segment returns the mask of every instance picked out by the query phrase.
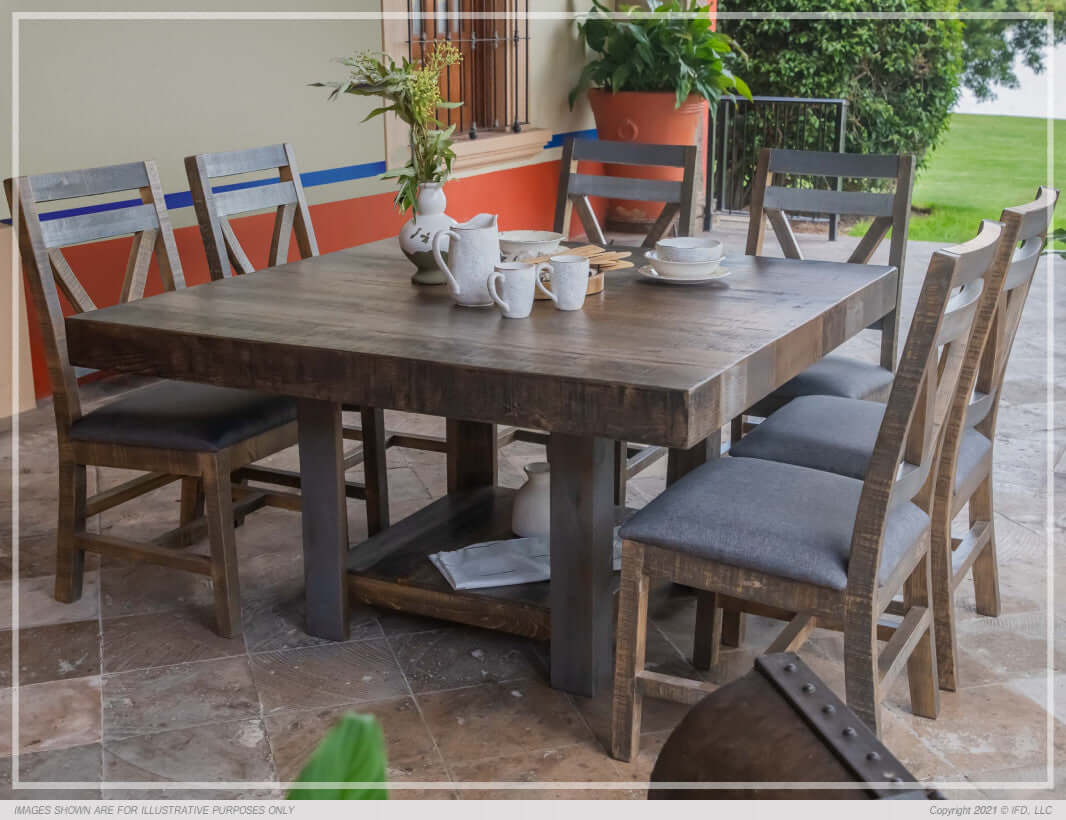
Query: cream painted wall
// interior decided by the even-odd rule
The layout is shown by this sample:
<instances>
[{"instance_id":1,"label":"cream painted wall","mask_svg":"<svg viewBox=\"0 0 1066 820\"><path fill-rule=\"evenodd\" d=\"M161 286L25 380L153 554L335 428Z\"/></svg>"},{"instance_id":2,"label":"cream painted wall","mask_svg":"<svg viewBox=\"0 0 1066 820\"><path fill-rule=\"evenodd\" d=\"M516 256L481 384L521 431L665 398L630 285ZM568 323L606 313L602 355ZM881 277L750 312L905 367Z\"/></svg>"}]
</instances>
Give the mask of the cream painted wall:
<instances>
[{"instance_id":1,"label":"cream painted wall","mask_svg":"<svg viewBox=\"0 0 1066 820\"><path fill-rule=\"evenodd\" d=\"M360 122L373 103L349 96L328 104L325 90L306 87L309 81L342 78L345 70L329 58L381 47L381 21L103 21L23 20L20 25L20 173L31 173L156 158L167 192L188 190L182 162L185 155L202 151L234 149L285 140L294 143L303 172L384 160L384 135L382 121ZM593 127L586 107L570 112L565 98L584 61L573 20L532 21L530 58L531 114L534 124L556 134ZM10 42L10 11L212 11L212 3L171 0L143 0L138 3L77 0L0 0L0 42ZM391 190L391 184L375 178L309 188L312 204ZM307 11L290 0L235 0L222 4L227 11ZM315 0L314 11L379 11L381 0ZM10 61L0 59L0 110L10 111ZM586 5L573 0L534 0L536 11L573 11ZM10 132L0 128L0 176L11 174ZM174 213L175 225L192 224L192 209L182 209ZM558 148L528 161L540 162L558 155Z\"/></svg>"}]
</instances>

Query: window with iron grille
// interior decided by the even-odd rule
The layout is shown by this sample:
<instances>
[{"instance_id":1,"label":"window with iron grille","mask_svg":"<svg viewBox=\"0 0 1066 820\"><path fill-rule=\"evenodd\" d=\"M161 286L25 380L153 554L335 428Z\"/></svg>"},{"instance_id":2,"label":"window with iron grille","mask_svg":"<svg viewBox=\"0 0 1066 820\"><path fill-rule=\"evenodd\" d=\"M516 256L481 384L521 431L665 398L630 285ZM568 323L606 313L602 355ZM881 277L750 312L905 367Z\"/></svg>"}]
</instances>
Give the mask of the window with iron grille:
<instances>
[{"instance_id":1,"label":"window with iron grille","mask_svg":"<svg viewBox=\"0 0 1066 820\"><path fill-rule=\"evenodd\" d=\"M407 41L410 59L420 60L431 51L435 42L444 40L453 43L462 53L462 62L448 68L441 80L441 93L445 99L465 103L457 109L442 109L441 118L445 125L455 125L457 135L464 134L475 140L481 132L492 131L520 132L529 121L528 88L528 57L529 23L525 15L529 0L408 0Z\"/></svg>"}]
</instances>

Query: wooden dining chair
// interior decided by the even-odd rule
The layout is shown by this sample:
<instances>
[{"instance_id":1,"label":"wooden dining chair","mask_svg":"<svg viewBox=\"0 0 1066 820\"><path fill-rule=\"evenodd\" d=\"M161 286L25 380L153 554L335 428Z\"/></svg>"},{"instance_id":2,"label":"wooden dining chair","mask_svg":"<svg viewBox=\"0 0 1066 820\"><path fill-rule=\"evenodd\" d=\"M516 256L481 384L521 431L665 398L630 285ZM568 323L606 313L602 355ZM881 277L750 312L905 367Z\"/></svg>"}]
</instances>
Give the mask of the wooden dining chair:
<instances>
[{"instance_id":1,"label":"wooden dining chair","mask_svg":"<svg viewBox=\"0 0 1066 820\"><path fill-rule=\"evenodd\" d=\"M789 213L846 215L872 218L871 224L847 261L853 263L867 263L891 230L887 263L899 269L894 309L873 326L881 333L879 365L836 354L827 355L750 408L745 415L764 417L800 395L832 395L857 398L884 399L890 387L895 366L901 288L904 275L906 243L914 173L914 158L909 155L868 155L764 148L760 153L753 182L746 250L747 255L762 255L767 221L770 225L786 258L804 259L789 220ZM895 187L891 193L816 189L810 186L809 179L829 177L837 180L852 179L892 181ZM743 416L733 421L732 441L739 440L744 431Z\"/></svg>"},{"instance_id":2,"label":"wooden dining chair","mask_svg":"<svg viewBox=\"0 0 1066 820\"><path fill-rule=\"evenodd\" d=\"M937 423L944 427L933 499L932 566L940 688L957 689L957 643L955 635L954 592L972 568L979 614L998 615L998 581L996 568L992 494L992 456L996 411L1007 359L1059 192L1042 187L1034 201L1002 211L1003 237L997 258L987 274L972 330L964 349L959 341L948 343L940 356L945 362ZM884 411L882 403L826 396L799 397L775 413L731 449L737 457L767 459L828 471L860 479L865 476ZM970 519L968 532L961 538L951 538L951 523L968 502ZM737 602L725 600L726 618L735 617Z\"/></svg>"},{"instance_id":3,"label":"wooden dining chair","mask_svg":"<svg viewBox=\"0 0 1066 820\"><path fill-rule=\"evenodd\" d=\"M914 713L927 717L937 716L939 700L932 632L930 541L933 470L938 450L935 422L941 339L969 334L984 276L999 246L1003 226L988 222L975 241L933 255L864 480L769 460L729 457L710 461L688 474L624 524L612 730L612 755L627 761L635 752L639 736L641 703L644 695L694 703L714 688L707 684L644 670L650 579L663 578L699 589L695 653L715 662L717 633L718 595L725 595L795 614L768 652L797 651L816 625L844 631L846 704L879 735L880 697L906 667ZM882 649L879 644L878 620L901 590L904 604L903 619ZM965 295L950 305L953 290Z\"/></svg>"},{"instance_id":4,"label":"wooden dining chair","mask_svg":"<svg viewBox=\"0 0 1066 820\"><path fill-rule=\"evenodd\" d=\"M605 247L609 244L589 200L589 196L664 203L664 208L642 242L641 247L650 250L672 227L679 236L692 236L695 226L695 202L694 198L697 146L660 145L639 143L581 139L571 137L564 143L553 228L557 233L566 233L575 209L589 241ZM681 169L682 177L680 181L632 178L579 173L578 166L580 161L630 166Z\"/></svg>"},{"instance_id":5,"label":"wooden dining chair","mask_svg":"<svg viewBox=\"0 0 1066 820\"><path fill-rule=\"evenodd\" d=\"M553 230L566 234L575 210L590 242L617 249L625 247L607 240L589 200L590 196L665 203L663 209L640 244L640 250L652 249L670 229L678 236L691 236L695 229L695 181L698 146L663 145L601 140L590 140L571 137L565 142L560 171ZM651 446L636 446L618 441L615 446L616 479L615 484L615 504L625 506L626 482L668 454L666 448ZM681 181L630 178L580 173L578 163L583 161L628 166L681 169ZM672 465L667 469L671 475L681 471Z\"/></svg>"},{"instance_id":6,"label":"wooden dining chair","mask_svg":"<svg viewBox=\"0 0 1066 820\"><path fill-rule=\"evenodd\" d=\"M288 260L291 237L295 237L300 258L318 256L319 248L292 146L284 143L250 149L193 155L185 158L185 166L212 279L228 278L232 273L251 274L256 269L233 229L229 218L267 209L276 210L266 266L284 265ZM363 464L365 483L346 482L347 497L365 500L367 507L368 534L372 535L389 526L386 451L391 446L446 452L445 438L410 434L389 433L385 430L383 410L347 405L344 410L360 413L361 427L343 426L345 440L359 441L363 445L344 453L344 469L348 470ZM300 477L297 472L250 465L238 474L238 480L278 483L299 489ZM254 187L228 185L216 186L219 179L264 171L276 171L278 180L256 180Z\"/></svg>"},{"instance_id":7,"label":"wooden dining chair","mask_svg":"<svg viewBox=\"0 0 1066 820\"><path fill-rule=\"evenodd\" d=\"M1003 388L1007 364L1060 192L1041 185L1033 202L1003 210L1001 219L1009 235L1009 256L994 309L979 317L982 342L968 355L946 422L935 488L932 529L934 610L940 687L953 691L959 686L954 592L972 571L977 613L995 618L1001 613L994 522L993 455L998 409ZM952 536L951 525L964 506L968 507L968 528L958 539Z\"/></svg>"},{"instance_id":8,"label":"wooden dining chair","mask_svg":"<svg viewBox=\"0 0 1066 820\"><path fill-rule=\"evenodd\" d=\"M283 397L200 384L160 381L125 394L87 413L81 405L76 374L69 359L60 291L75 314L97 309L62 252L68 246L134 235L120 298L124 302L142 297L153 257L166 290L184 287L184 278L155 163L148 161L85 170L17 177L5 181L7 197L17 227L21 259L40 326L52 386L59 459L59 503L55 595L59 601L72 602L81 596L85 552L157 564L212 577L218 632L227 638L242 632L234 525L235 517L271 503L268 493L249 493L234 505L230 473L296 443L296 403ZM86 519L179 479L182 483L180 528L149 542L87 532ZM39 215L38 204L126 192L137 192L142 204L45 220ZM86 466L132 469L148 473L88 498ZM187 553L169 547L187 545L206 528L209 538L210 556Z\"/></svg>"}]
</instances>

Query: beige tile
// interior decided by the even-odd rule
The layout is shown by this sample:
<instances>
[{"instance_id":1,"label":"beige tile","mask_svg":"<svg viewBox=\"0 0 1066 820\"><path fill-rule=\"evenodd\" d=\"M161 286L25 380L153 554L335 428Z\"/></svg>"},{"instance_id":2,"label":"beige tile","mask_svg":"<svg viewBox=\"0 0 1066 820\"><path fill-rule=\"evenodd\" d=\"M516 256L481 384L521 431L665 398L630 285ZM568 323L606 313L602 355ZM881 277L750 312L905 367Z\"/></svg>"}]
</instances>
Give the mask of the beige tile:
<instances>
[{"instance_id":1,"label":"beige tile","mask_svg":"<svg viewBox=\"0 0 1066 820\"><path fill-rule=\"evenodd\" d=\"M19 685L24 686L48 681L100 675L100 629L98 620L93 620L19 629ZM12 686L10 670L13 630L0 631L0 686Z\"/></svg>"},{"instance_id":2,"label":"beige tile","mask_svg":"<svg viewBox=\"0 0 1066 820\"><path fill-rule=\"evenodd\" d=\"M585 788L568 789L552 786L553 782L585 783L601 783L618 781L622 776L606 753L596 744L584 743L552 749L496 756L477 762L453 765L452 770L457 782L496 782L513 784L524 788L459 789L461 799L515 799L519 800L540 799L622 799L635 797L633 790L620 790Z\"/></svg>"},{"instance_id":3,"label":"beige tile","mask_svg":"<svg viewBox=\"0 0 1066 820\"><path fill-rule=\"evenodd\" d=\"M82 596L76 602L64 603L56 600L54 596L55 579L53 575L22 579L18 584L19 606L19 628L25 628L43 625L95 619L99 611L99 571L88 571L84 575ZM0 629L11 629L13 584L4 582L0 587Z\"/></svg>"},{"instance_id":4,"label":"beige tile","mask_svg":"<svg viewBox=\"0 0 1066 820\"><path fill-rule=\"evenodd\" d=\"M515 753L548 749L592 740L591 733L578 711L565 695L538 681L525 680L504 684L486 684L468 688L417 696L426 723L448 765Z\"/></svg>"},{"instance_id":5,"label":"beige tile","mask_svg":"<svg viewBox=\"0 0 1066 820\"><path fill-rule=\"evenodd\" d=\"M544 670L538 661L533 641L484 630L454 627L430 632L422 632L390 637L389 641L414 693L419 693L452 689L484 683L543 676Z\"/></svg>"},{"instance_id":6,"label":"beige tile","mask_svg":"<svg viewBox=\"0 0 1066 820\"><path fill-rule=\"evenodd\" d=\"M276 781L265 730L259 718L199 726L105 742L103 755L104 797L108 799L223 799L280 797L280 790L270 784ZM195 783L269 784L265 786L249 785L213 790L193 790L180 784ZM136 788L119 785L125 783L160 783L161 787ZM174 788L162 787L169 782Z\"/></svg>"},{"instance_id":7,"label":"beige tile","mask_svg":"<svg viewBox=\"0 0 1066 820\"><path fill-rule=\"evenodd\" d=\"M101 614L105 618L173 611L178 610L193 613L213 606L213 593L210 577L151 564L110 561L101 571Z\"/></svg>"},{"instance_id":8,"label":"beige tile","mask_svg":"<svg viewBox=\"0 0 1066 820\"><path fill-rule=\"evenodd\" d=\"M384 640L367 640L309 648L257 654L251 656L252 671L265 715L292 709L313 709L378 700L410 693L398 664Z\"/></svg>"},{"instance_id":9,"label":"beige tile","mask_svg":"<svg viewBox=\"0 0 1066 820\"><path fill-rule=\"evenodd\" d=\"M181 611L130 616L107 619L103 622L103 660L104 672L109 674L159 666L166 666L245 654L244 642L240 637L227 639L218 635L213 610L201 609L193 613Z\"/></svg>"},{"instance_id":10,"label":"beige tile","mask_svg":"<svg viewBox=\"0 0 1066 820\"><path fill-rule=\"evenodd\" d=\"M101 739L101 677L92 677L55 681L19 687L19 742L20 754L60 749L95 743ZM5 689L0 694L0 755L9 756L12 750L12 689Z\"/></svg>"},{"instance_id":11,"label":"beige tile","mask_svg":"<svg viewBox=\"0 0 1066 820\"><path fill-rule=\"evenodd\" d=\"M1048 615L1042 612L1033 612L989 618L981 617L958 625L956 630L959 662L959 686L970 686L1005 682L1020 678L1038 678L1046 680L1048 674L1047 631ZM1066 654L1056 649L1053 659L1053 668L1066 669Z\"/></svg>"},{"instance_id":12,"label":"beige tile","mask_svg":"<svg viewBox=\"0 0 1066 820\"><path fill-rule=\"evenodd\" d=\"M245 656L127 672L105 676L103 691L103 718L104 738L110 741L138 735L259 716L260 709L248 662Z\"/></svg>"}]
</instances>

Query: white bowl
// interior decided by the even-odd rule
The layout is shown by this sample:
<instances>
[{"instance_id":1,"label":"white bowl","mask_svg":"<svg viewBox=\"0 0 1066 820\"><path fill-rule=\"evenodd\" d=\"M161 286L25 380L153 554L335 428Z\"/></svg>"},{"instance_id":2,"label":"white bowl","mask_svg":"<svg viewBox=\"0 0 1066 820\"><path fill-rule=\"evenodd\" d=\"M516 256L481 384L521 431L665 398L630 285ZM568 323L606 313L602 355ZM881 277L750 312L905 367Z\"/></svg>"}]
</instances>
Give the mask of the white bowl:
<instances>
[{"instance_id":1,"label":"white bowl","mask_svg":"<svg viewBox=\"0 0 1066 820\"><path fill-rule=\"evenodd\" d=\"M548 255L558 250L564 236L560 233L548 231L528 230L515 230L500 232L499 241L502 261L515 261L520 259Z\"/></svg>"},{"instance_id":2,"label":"white bowl","mask_svg":"<svg viewBox=\"0 0 1066 820\"><path fill-rule=\"evenodd\" d=\"M684 262L672 261L661 259L656 251L648 251L645 256L649 264L657 274L665 278L684 279L697 279L709 277L717 271L721 264L721 258L708 261Z\"/></svg>"},{"instance_id":3,"label":"white bowl","mask_svg":"<svg viewBox=\"0 0 1066 820\"><path fill-rule=\"evenodd\" d=\"M707 262L720 260L723 255L723 247L721 242L707 237L675 237L659 240L656 244L656 251L662 261L673 262Z\"/></svg>"}]
</instances>

